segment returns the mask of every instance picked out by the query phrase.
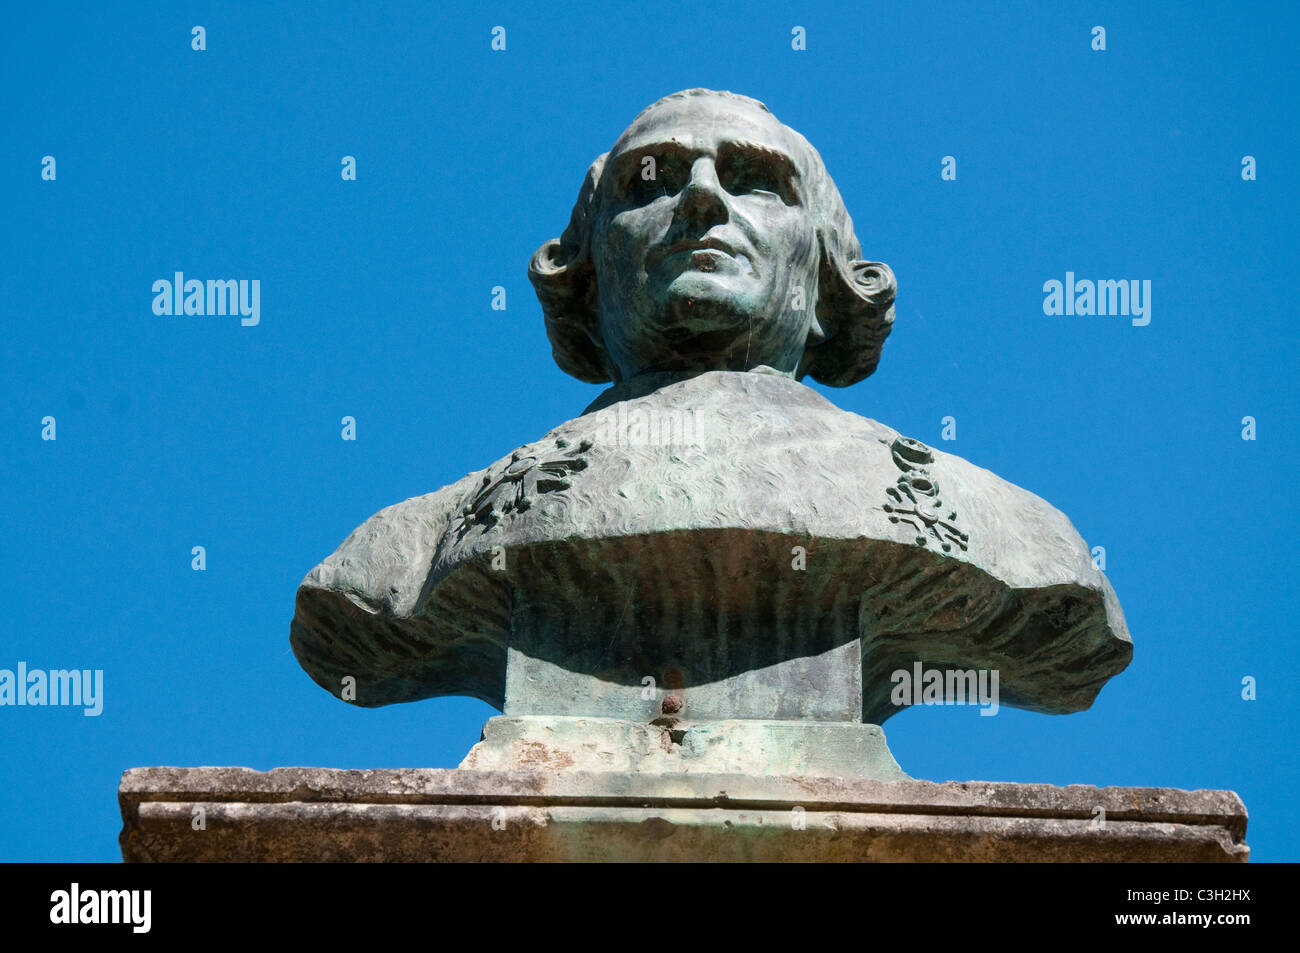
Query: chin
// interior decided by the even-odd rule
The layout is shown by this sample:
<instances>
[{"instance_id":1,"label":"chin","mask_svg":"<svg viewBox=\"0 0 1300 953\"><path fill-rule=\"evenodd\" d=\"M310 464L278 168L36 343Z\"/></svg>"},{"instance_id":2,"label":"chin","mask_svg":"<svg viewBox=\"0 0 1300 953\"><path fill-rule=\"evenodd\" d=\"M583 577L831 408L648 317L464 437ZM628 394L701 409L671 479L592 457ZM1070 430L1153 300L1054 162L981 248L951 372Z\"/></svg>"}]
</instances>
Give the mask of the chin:
<instances>
[{"instance_id":1,"label":"chin","mask_svg":"<svg viewBox=\"0 0 1300 953\"><path fill-rule=\"evenodd\" d=\"M665 305L661 312L668 324L685 324L702 330L709 327L720 329L749 326L754 312L750 289L737 287L737 283L713 276L695 273L681 276L670 284L661 298Z\"/></svg>"}]
</instances>

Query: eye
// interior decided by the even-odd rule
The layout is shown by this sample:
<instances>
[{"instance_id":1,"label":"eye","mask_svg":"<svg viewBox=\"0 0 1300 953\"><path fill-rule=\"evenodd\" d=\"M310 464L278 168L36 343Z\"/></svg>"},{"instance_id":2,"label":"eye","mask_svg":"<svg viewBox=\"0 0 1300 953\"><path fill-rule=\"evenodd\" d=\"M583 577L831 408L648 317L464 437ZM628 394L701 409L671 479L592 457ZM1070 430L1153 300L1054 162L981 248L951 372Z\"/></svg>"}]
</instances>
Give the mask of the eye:
<instances>
[{"instance_id":1,"label":"eye","mask_svg":"<svg viewBox=\"0 0 1300 953\"><path fill-rule=\"evenodd\" d=\"M720 185L733 195L740 195L759 192L769 193L787 201L789 193L788 183L785 174L777 162L761 156L743 155L733 155L722 162L718 172Z\"/></svg>"},{"instance_id":2,"label":"eye","mask_svg":"<svg viewBox=\"0 0 1300 953\"><path fill-rule=\"evenodd\" d=\"M660 197L674 195L684 187L689 175L689 170L683 160L676 156L660 156L648 153L635 160L623 190L625 197L636 204L644 205Z\"/></svg>"}]
</instances>

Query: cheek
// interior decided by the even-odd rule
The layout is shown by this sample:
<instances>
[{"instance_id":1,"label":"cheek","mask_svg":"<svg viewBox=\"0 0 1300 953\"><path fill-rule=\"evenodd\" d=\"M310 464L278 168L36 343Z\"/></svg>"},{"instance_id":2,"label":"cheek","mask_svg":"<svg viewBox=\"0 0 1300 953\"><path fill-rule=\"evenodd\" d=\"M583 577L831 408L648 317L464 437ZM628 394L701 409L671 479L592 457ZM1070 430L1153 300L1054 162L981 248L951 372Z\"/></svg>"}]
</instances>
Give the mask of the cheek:
<instances>
[{"instance_id":1,"label":"cheek","mask_svg":"<svg viewBox=\"0 0 1300 953\"><path fill-rule=\"evenodd\" d=\"M624 232L610 224L595 230L592 235L592 255L595 265L598 285L602 287L616 288L626 283L626 269L621 266L626 257L626 236Z\"/></svg>"},{"instance_id":2,"label":"cheek","mask_svg":"<svg viewBox=\"0 0 1300 953\"><path fill-rule=\"evenodd\" d=\"M615 217L594 232L593 239L598 250L598 256L611 265L626 264L626 255L638 245L640 229L635 221L630 221L627 212Z\"/></svg>"},{"instance_id":3,"label":"cheek","mask_svg":"<svg viewBox=\"0 0 1300 953\"><path fill-rule=\"evenodd\" d=\"M649 205L619 212L606 221L605 228L608 235L625 246L648 243L664 230L666 219L658 210L659 203L655 202Z\"/></svg>"},{"instance_id":4,"label":"cheek","mask_svg":"<svg viewBox=\"0 0 1300 953\"><path fill-rule=\"evenodd\" d=\"M793 262L805 264L814 259L816 251L816 233L813 225L800 215L798 221L790 223L790 234L795 236L791 246L791 257Z\"/></svg>"},{"instance_id":5,"label":"cheek","mask_svg":"<svg viewBox=\"0 0 1300 953\"><path fill-rule=\"evenodd\" d=\"M614 276L618 284L629 285L645 280L645 256L651 245L663 238L667 225L651 206L617 214L593 232L596 256L603 270Z\"/></svg>"},{"instance_id":6,"label":"cheek","mask_svg":"<svg viewBox=\"0 0 1300 953\"><path fill-rule=\"evenodd\" d=\"M812 224L800 210L786 207L783 213L773 214L767 209L767 215L760 219L765 224L753 238L758 251L766 257L779 259L788 266L782 270L797 269L812 258L816 250L816 232Z\"/></svg>"}]
</instances>

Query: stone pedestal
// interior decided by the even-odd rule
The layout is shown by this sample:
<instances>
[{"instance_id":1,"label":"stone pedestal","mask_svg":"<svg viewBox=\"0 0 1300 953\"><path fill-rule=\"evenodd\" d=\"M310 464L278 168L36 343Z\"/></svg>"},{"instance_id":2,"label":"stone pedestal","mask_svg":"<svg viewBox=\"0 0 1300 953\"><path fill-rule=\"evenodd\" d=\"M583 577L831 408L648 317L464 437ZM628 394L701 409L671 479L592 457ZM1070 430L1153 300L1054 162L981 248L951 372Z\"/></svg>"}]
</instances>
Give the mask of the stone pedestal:
<instances>
[{"instance_id":1,"label":"stone pedestal","mask_svg":"<svg viewBox=\"0 0 1300 953\"><path fill-rule=\"evenodd\" d=\"M247 768L157 768L129 769L122 778L119 796L124 822L120 843L125 861L1072 861L1239 862L1247 860L1245 807L1231 791L1072 786L986 782L943 783L823 777L563 769L351 770L283 768L261 773Z\"/></svg>"},{"instance_id":2,"label":"stone pedestal","mask_svg":"<svg viewBox=\"0 0 1300 953\"><path fill-rule=\"evenodd\" d=\"M890 753L881 727L859 723L746 720L690 721L667 716L648 724L613 718L538 716L499 716L487 721L482 738L460 765L460 769L491 770L545 769L650 773L865 778L889 781L909 779Z\"/></svg>"}]
</instances>

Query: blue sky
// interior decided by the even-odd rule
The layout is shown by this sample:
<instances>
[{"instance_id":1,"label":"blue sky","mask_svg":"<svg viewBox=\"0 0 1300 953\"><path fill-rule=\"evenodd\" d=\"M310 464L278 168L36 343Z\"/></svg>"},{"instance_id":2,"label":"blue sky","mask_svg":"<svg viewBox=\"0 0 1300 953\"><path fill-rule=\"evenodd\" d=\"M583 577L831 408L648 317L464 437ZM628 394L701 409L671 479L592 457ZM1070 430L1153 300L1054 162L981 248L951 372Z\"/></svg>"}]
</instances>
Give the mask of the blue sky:
<instances>
[{"instance_id":1,"label":"blue sky","mask_svg":"<svg viewBox=\"0 0 1300 953\"><path fill-rule=\"evenodd\" d=\"M1296 860L1296 586L1296 330L1288 281L1297 274L1296 9L1290 5L1001 3L596 5L310 4L43 5L6 10L0 34L0 308L5 332L0 377L0 575L8 584L0 667L103 669L105 711L0 706L0 860L118 860L116 787L122 769L145 765L456 766L494 710L477 700L448 698L375 710L349 708L300 671L287 645L295 590L302 577L377 509L458 480L579 413L600 389L566 377L555 367L525 269L532 252L564 227L586 167L647 103L688 86L754 95L818 147L854 218L865 256L891 264L900 282L896 324L877 374L830 399L989 469L1064 510L1090 545L1101 545L1135 642L1135 659L1085 713L1055 717L1005 709L990 719L969 708L917 708L886 724L893 753L913 777L1236 789L1247 803L1254 860ZM261 321L154 315L152 283L175 273L261 280ZM1043 282L1066 275L1152 281L1152 321L1043 314ZM340 179L341 156L357 157L357 181ZM940 442L942 417L957 418L957 441ZM340 440L342 416L357 418L358 440ZM206 546L207 571L191 570L192 546ZM507 27L505 52L489 49L494 25ZM507 310L489 308L494 285L507 288ZM1090 49L1093 26L1107 28L1107 50ZM957 180L940 179L944 155L957 158ZM206 51L191 50L192 26L206 27ZM1241 179L1244 155L1256 156L1258 179ZM806 28L807 50L791 50L793 26ZM41 440L43 417L56 418L57 440ZM41 179L43 156L56 157L56 180ZM1257 419L1257 440L1241 439L1244 416ZM1240 697L1245 676L1257 679L1257 700Z\"/></svg>"}]
</instances>

